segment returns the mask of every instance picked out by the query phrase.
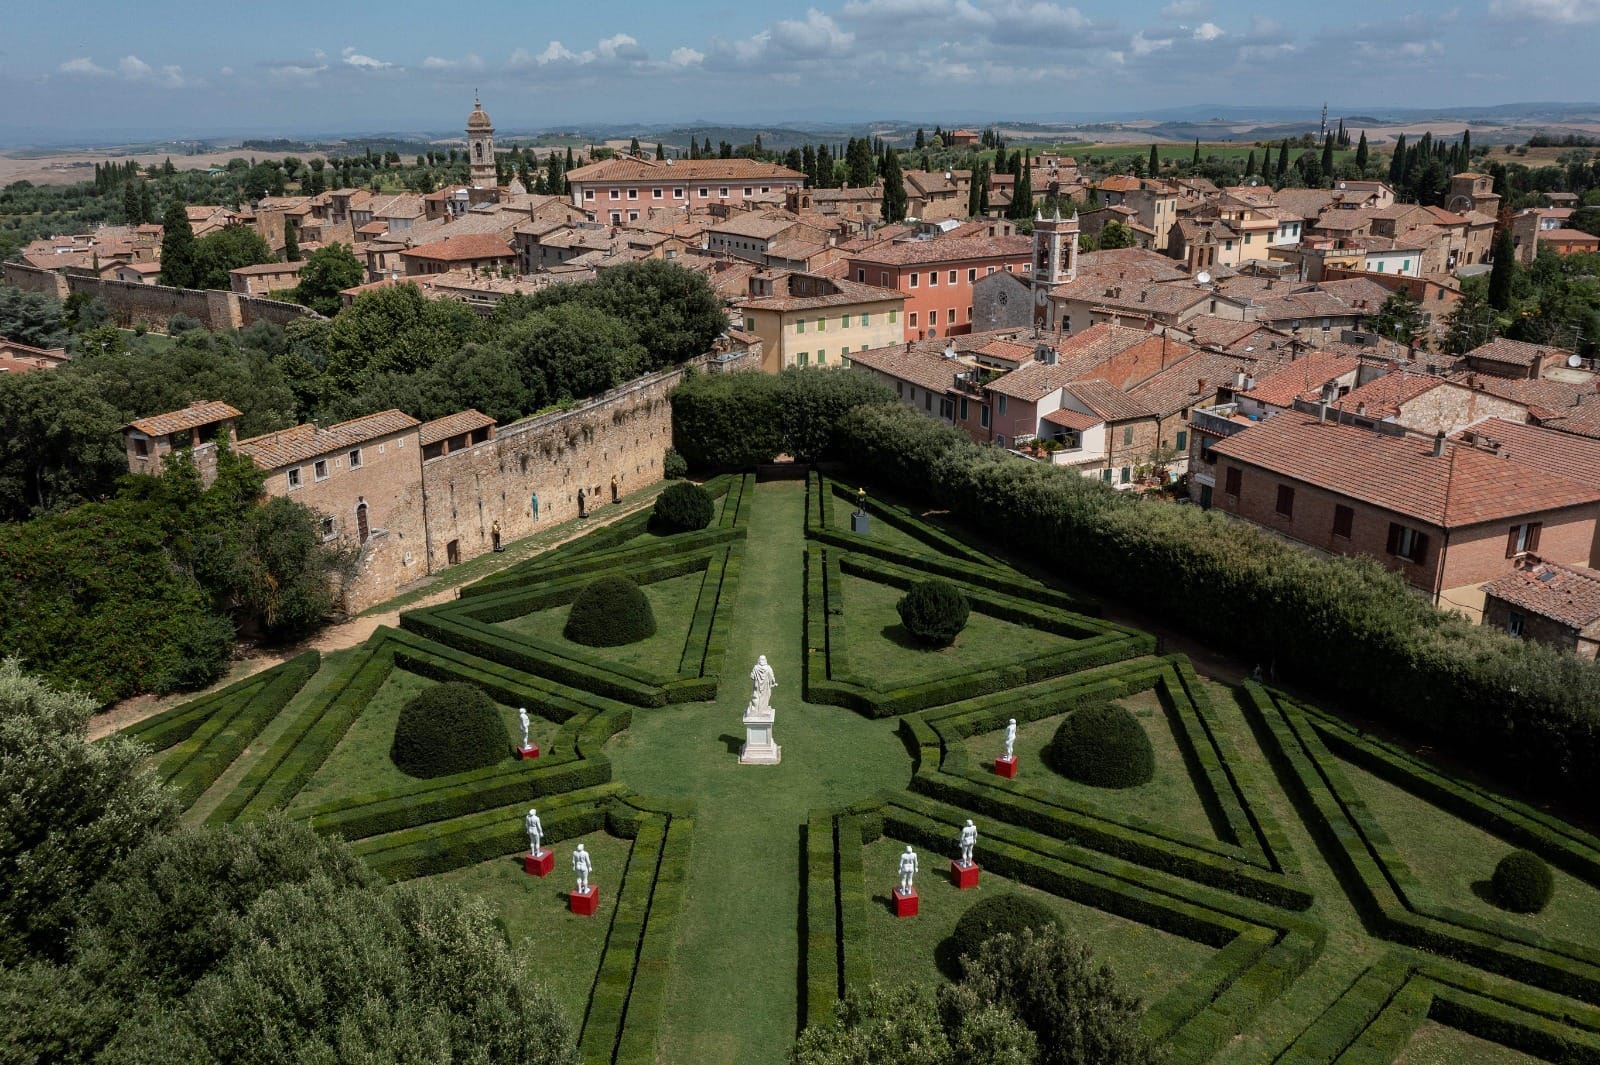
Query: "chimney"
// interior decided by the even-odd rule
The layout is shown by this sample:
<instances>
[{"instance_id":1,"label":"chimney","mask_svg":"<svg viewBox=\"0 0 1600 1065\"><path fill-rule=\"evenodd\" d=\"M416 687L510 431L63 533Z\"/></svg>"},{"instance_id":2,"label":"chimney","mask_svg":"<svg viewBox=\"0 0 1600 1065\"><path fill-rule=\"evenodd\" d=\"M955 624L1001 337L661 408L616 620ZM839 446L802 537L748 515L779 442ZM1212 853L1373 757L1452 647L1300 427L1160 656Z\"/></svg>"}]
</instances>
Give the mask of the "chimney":
<instances>
[{"instance_id":1,"label":"chimney","mask_svg":"<svg viewBox=\"0 0 1600 1065\"><path fill-rule=\"evenodd\" d=\"M1367 405L1363 402L1358 402L1356 410L1356 415L1359 417L1364 417L1367 412Z\"/></svg>"},{"instance_id":2,"label":"chimney","mask_svg":"<svg viewBox=\"0 0 1600 1065\"><path fill-rule=\"evenodd\" d=\"M1329 406L1325 399L1317 404L1318 414L1318 419L1320 425L1326 423Z\"/></svg>"},{"instance_id":3,"label":"chimney","mask_svg":"<svg viewBox=\"0 0 1600 1065\"><path fill-rule=\"evenodd\" d=\"M1203 395L1206 391L1208 380L1204 376L1197 379L1196 395Z\"/></svg>"},{"instance_id":4,"label":"chimney","mask_svg":"<svg viewBox=\"0 0 1600 1065\"><path fill-rule=\"evenodd\" d=\"M1236 390L1242 390L1245 386L1246 375L1243 369L1240 369L1235 372L1233 379L1233 388Z\"/></svg>"},{"instance_id":5,"label":"chimney","mask_svg":"<svg viewBox=\"0 0 1600 1065\"><path fill-rule=\"evenodd\" d=\"M1445 450L1445 446L1446 436L1442 429L1436 432L1433 444L1432 455L1435 457L1443 457Z\"/></svg>"}]
</instances>

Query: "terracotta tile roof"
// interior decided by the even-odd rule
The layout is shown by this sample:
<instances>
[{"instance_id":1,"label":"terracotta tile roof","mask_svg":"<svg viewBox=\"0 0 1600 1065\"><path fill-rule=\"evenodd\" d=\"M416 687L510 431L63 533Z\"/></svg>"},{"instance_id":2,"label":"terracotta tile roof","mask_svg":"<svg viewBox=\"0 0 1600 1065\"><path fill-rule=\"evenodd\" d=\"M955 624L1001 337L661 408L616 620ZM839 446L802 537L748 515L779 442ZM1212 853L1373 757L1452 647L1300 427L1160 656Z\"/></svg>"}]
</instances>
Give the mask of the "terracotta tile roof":
<instances>
[{"instance_id":1,"label":"terracotta tile roof","mask_svg":"<svg viewBox=\"0 0 1600 1065\"><path fill-rule=\"evenodd\" d=\"M1457 383L1526 405L1532 415L1542 419L1568 416L1570 410L1577 407L1584 397L1593 394L1593 390L1576 384L1550 379L1520 379L1500 377L1484 373L1458 372L1451 378Z\"/></svg>"},{"instance_id":2,"label":"terracotta tile roof","mask_svg":"<svg viewBox=\"0 0 1600 1065\"><path fill-rule=\"evenodd\" d=\"M1258 309L1258 320L1264 322L1277 322L1302 320L1326 317L1346 317L1362 313L1338 295L1318 288L1272 295L1258 293L1254 299Z\"/></svg>"},{"instance_id":3,"label":"terracotta tile roof","mask_svg":"<svg viewBox=\"0 0 1600 1065\"><path fill-rule=\"evenodd\" d=\"M797 219L792 216L762 212L744 211L707 228L709 234L727 234L758 239L772 239L799 225Z\"/></svg>"},{"instance_id":4,"label":"terracotta tile roof","mask_svg":"<svg viewBox=\"0 0 1600 1065\"><path fill-rule=\"evenodd\" d=\"M1026 402L1035 403L1078 378L1090 366L1081 360L1062 362L1052 365L1036 361L1027 363L1017 369L1003 375L987 385L987 389L991 392Z\"/></svg>"},{"instance_id":5,"label":"terracotta tile roof","mask_svg":"<svg viewBox=\"0 0 1600 1065\"><path fill-rule=\"evenodd\" d=\"M1567 350L1551 346L1531 344L1501 337L1466 352L1466 358L1530 368L1541 358L1547 362L1556 359L1563 360L1571 353Z\"/></svg>"},{"instance_id":6,"label":"terracotta tile roof","mask_svg":"<svg viewBox=\"0 0 1600 1065\"><path fill-rule=\"evenodd\" d=\"M1209 401L1215 396L1218 385L1231 385L1232 375L1240 366L1240 361L1234 356L1208 351L1199 351L1129 389L1129 394L1150 410L1163 417Z\"/></svg>"},{"instance_id":7,"label":"terracotta tile roof","mask_svg":"<svg viewBox=\"0 0 1600 1065\"><path fill-rule=\"evenodd\" d=\"M1497 453L1521 464L1534 467L1553 475L1568 477L1600 489L1600 441L1544 427L1494 417L1481 420L1455 435L1460 439L1493 439L1497 444Z\"/></svg>"},{"instance_id":8,"label":"terracotta tile roof","mask_svg":"<svg viewBox=\"0 0 1600 1065\"><path fill-rule=\"evenodd\" d=\"M775 295L751 297L737 302L736 306L747 309L785 311L876 303L904 304L905 295L897 291L837 278L829 278L822 286L812 282L810 287L819 290L818 295L790 295L796 278L805 279L807 274L784 274L774 284Z\"/></svg>"},{"instance_id":9,"label":"terracotta tile roof","mask_svg":"<svg viewBox=\"0 0 1600 1065\"><path fill-rule=\"evenodd\" d=\"M612 181L617 182L657 181L667 184L677 181L740 181L751 180L802 181L806 175L777 165L741 158L661 161L620 158L591 163L567 172L567 178L574 182Z\"/></svg>"},{"instance_id":10,"label":"terracotta tile roof","mask_svg":"<svg viewBox=\"0 0 1600 1065\"><path fill-rule=\"evenodd\" d=\"M1403 404L1427 392L1452 382L1435 375L1400 371L1394 371L1374 379L1352 390L1339 400L1339 406L1346 411L1355 411L1364 406L1366 418L1385 419L1398 415Z\"/></svg>"},{"instance_id":11,"label":"terracotta tile roof","mask_svg":"<svg viewBox=\"0 0 1600 1065\"><path fill-rule=\"evenodd\" d=\"M777 242L768 251L768 257L776 259L782 259L799 262L805 262L827 250L827 245L814 241L791 239Z\"/></svg>"},{"instance_id":12,"label":"terracotta tile roof","mask_svg":"<svg viewBox=\"0 0 1600 1065\"><path fill-rule=\"evenodd\" d=\"M1023 343L1004 340L992 340L977 350L976 354L999 361L1008 362L1019 365L1033 359L1035 354L1035 347Z\"/></svg>"},{"instance_id":13,"label":"terracotta tile roof","mask_svg":"<svg viewBox=\"0 0 1600 1065\"><path fill-rule=\"evenodd\" d=\"M1290 217L1297 217L1303 220L1315 219L1334 202L1336 194L1333 190L1317 189L1281 189L1276 192L1273 198L1281 212Z\"/></svg>"},{"instance_id":14,"label":"terracotta tile roof","mask_svg":"<svg viewBox=\"0 0 1600 1065\"><path fill-rule=\"evenodd\" d=\"M195 402L185 409L134 420L123 427L136 429L152 437L158 437L203 426L230 418L240 417L242 413L223 401Z\"/></svg>"},{"instance_id":15,"label":"terracotta tile roof","mask_svg":"<svg viewBox=\"0 0 1600 1065\"><path fill-rule=\"evenodd\" d=\"M1584 567L1540 560L1483 585L1482 589L1487 595L1520 609L1548 618L1568 627L1581 630L1600 620L1600 572Z\"/></svg>"},{"instance_id":16,"label":"terracotta tile roof","mask_svg":"<svg viewBox=\"0 0 1600 1065\"><path fill-rule=\"evenodd\" d=\"M470 234L452 237L411 248L401 252L402 258L463 262L491 259L508 259L513 257L513 252L506 242L491 234Z\"/></svg>"},{"instance_id":17,"label":"terracotta tile roof","mask_svg":"<svg viewBox=\"0 0 1600 1065\"><path fill-rule=\"evenodd\" d=\"M972 367L958 359L949 359L938 353L915 348L908 350L902 345L851 353L849 357L852 365L866 367L910 383L936 394L944 394L954 387L955 374L969 371Z\"/></svg>"},{"instance_id":18,"label":"terracotta tile roof","mask_svg":"<svg viewBox=\"0 0 1600 1065\"><path fill-rule=\"evenodd\" d=\"M1600 237L1580 230L1568 228L1559 228L1550 230L1541 230L1536 234L1539 241L1552 241L1565 244L1600 244Z\"/></svg>"},{"instance_id":19,"label":"terracotta tile roof","mask_svg":"<svg viewBox=\"0 0 1600 1065\"><path fill-rule=\"evenodd\" d=\"M851 254L852 261L875 264L904 266L999 258L1031 260L1032 238L1021 235L1005 237L969 237L905 241L875 246Z\"/></svg>"},{"instance_id":20,"label":"terracotta tile roof","mask_svg":"<svg viewBox=\"0 0 1600 1065\"><path fill-rule=\"evenodd\" d=\"M474 409L468 409L423 423L419 429L419 442L423 447L458 435L495 424L495 419Z\"/></svg>"},{"instance_id":21,"label":"terracotta tile roof","mask_svg":"<svg viewBox=\"0 0 1600 1065\"><path fill-rule=\"evenodd\" d=\"M1073 381L1064 387L1064 391L1069 393L1098 417L1107 422L1119 422L1154 417L1155 413L1139 400L1106 381L1099 379Z\"/></svg>"},{"instance_id":22,"label":"terracotta tile roof","mask_svg":"<svg viewBox=\"0 0 1600 1065\"><path fill-rule=\"evenodd\" d=\"M258 465L267 470L275 470L360 444L370 440L400 432L420 424L418 420L398 410L392 409L322 428L312 424L302 424L289 429L239 441L237 447L240 452L250 455Z\"/></svg>"},{"instance_id":23,"label":"terracotta tile roof","mask_svg":"<svg viewBox=\"0 0 1600 1065\"><path fill-rule=\"evenodd\" d=\"M1600 499L1600 488L1460 443L1447 444L1443 456L1433 456L1433 442L1419 437L1390 435L1286 411L1211 446L1217 454L1441 528L1455 528L1577 506L1592 508Z\"/></svg>"},{"instance_id":24,"label":"terracotta tile roof","mask_svg":"<svg viewBox=\"0 0 1600 1065\"><path fill-rule=\"evenodd\" d=\"M1042 421L1076 431L1081 432L1100 424L1104 424L1104 419L1096 415L1082 413L1072 409L1064 407L1047 413L1042 416Z\"/></svg>"},{"instance_id":25,"label":"terracotta tile roof","mask_svg":"<svg viewBox=\"0 0 1600 1065\"><path fill-rule=\"evenodd\" d=\"M302 261L290 263L269 263L252 265L232 269L228 272L233 275L250 276L264 276L298 274L307 264Z\"/></svg>"},{"instance_id":26,"label":"terracotta tile roof","mask_svg":"<svg viewBox=\"0 0 1600 1065\"><path fill-rule=\"evenodd\" d=\"M1355 373L1360 368L1360 360L1352 356L1313 350L1307 354L1258 379L1255 387L1243 394L1261 403L1286 408L1291 406L1296 398L1305 397L1315 399L1325 384L1347 374Z\"/></svg>"}]
</instances>

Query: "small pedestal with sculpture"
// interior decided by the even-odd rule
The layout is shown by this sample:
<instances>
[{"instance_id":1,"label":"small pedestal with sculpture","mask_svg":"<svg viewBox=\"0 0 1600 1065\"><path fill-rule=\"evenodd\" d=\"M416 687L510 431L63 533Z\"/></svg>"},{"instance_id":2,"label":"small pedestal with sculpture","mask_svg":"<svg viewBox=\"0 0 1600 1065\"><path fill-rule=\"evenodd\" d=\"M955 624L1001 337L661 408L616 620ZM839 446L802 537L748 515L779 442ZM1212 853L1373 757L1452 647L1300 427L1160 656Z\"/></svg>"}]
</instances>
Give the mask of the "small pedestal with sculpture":
<instances>
[{"instance_id":1,"label":"small pedestal with sculpture","mask_svg":"<svg viewBox=\"0 0 1600 1065\"><path fill-rule=\"evenodd\" d=\"M521 759L530 759L539 757L540 753L539 747L530 741L529 733L530 727L530 720L526 708L519 708L519 720L521 732L521 743L515 750L516 758Z\"/></svg>"},{"instance_id":2,"label":"small pedestal with sculpture","mask_svg":"<svg viewBox=\"0 0 1600 1065\"><path fill-rule=\"evenodd\" d=\"M950 868L952 881L959 890L978 887L981 870L972 857L977 838L977 832L973 821L968 819L960 833L959 842L960 854L958 858L951 861Z\"/></svg>"},{"instance_id":3,"label":"small pedestal with sculpture","mask_svg":"<svg viewBox=\"0 0 1600 1065\"><path fill-rule=\"evenodd\" d=\"M598 887L590 883L589 879L592 869L592 860L584 845L579 843L574 853L572 863L577 882L576 889L569 893L569 909L574 914L582 916L592 916L597 912L598 902Z\"/></svg>"},{"instance_id":4,"label":"small pedestal with sculpture","mask_svg":"<svg viewBox=\"0 0 1600 1065\"><path fill-rule=\"evenodd\" d=\"M741 764L775 765L781 762L781 747L775 743L773 735L775 711L770 704L771 692L777 686L775 675L763 654L751 672L752 694L742 719L746 732L746 740L740 751L739 760Z\"/></svg>"},{"instance_id":5,"label":"small pedestal with sculpture","mask_svg":"<svg viewBox=\"0 0 1600 1065\"><path fill-rule=\"evenodd\" d=\"M893 892L894 913L897 918L914 917L918 915L919 897L914 887L914 877L918 869L918 857L909 844L899 858L898 868L900 880Z\"/></svg>"},{"instance_id":6,"label":"small pedestal with sculpture","mask_svg":"<svg viewBox=\"0 0 1600 1065\"><path fill-rule=\"evenodd\" d=\"M554 858L553 852L542 847L542 824L536 809L530 809L525 818L525 829L528 833L530 846L529 853L524 856L524 869L527 874L542 878L553 872Z\"/></svg>"},{"instance_id":7,"label":"small pedestal with sculpture","mask_svg":"<svg viewBox=\"0 0 1600 1065\"><path fill-rule=\"evenodd\" d=\"M995 759L994 765L995 771L998 775L1008 778L1015 778L1018 763L1014 751L1017 729L1016 718L1011 718L1008 722L1005 735L1005 753Z\"/></svg>"}]
</instances>

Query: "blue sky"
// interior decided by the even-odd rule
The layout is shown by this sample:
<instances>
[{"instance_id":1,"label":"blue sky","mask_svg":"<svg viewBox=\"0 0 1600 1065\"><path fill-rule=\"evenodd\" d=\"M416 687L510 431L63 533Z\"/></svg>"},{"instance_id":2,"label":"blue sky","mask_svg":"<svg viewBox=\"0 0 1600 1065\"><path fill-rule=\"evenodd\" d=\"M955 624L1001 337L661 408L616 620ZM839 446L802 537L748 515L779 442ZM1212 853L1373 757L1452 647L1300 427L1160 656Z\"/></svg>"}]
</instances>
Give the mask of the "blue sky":
<instances>
[{"instance_id":1,"label":"blue sky","mask_svg":"<svg viewBox=\"0 0 1600 1065\"><path fill-rule=\"evenodd\" d=\"M1041 0L821 0L813 6L706 0L597 4L518 0L352 2L127 0L62 4L0 0L0 136L41 140L112 133L194 135L457 129L478 87L498 127L509 130L599 122L842 120L893 117L957 121L1008 115L1137 110L1200 104L1332 105L1337 114L1390 106L1451 106L1534 100L1579 100L1598 96L1592 62L1600 36L1600 0L1463 0L1459 5L1352 0L1336 3L1187 0L1143 4Z\"/></svg>"}]
</instances>

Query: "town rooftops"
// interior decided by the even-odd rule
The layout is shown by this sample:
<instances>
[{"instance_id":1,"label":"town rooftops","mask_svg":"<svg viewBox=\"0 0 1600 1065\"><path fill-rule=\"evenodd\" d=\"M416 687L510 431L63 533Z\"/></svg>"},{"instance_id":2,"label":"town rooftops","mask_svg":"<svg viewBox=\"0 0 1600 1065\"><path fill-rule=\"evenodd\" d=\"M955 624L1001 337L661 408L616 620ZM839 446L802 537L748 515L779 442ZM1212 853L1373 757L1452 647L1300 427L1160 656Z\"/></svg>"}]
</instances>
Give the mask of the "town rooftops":
<instances>
[{"instance_id":1,"label":"town rooftops","mask_svg":"<svg viewBox=\"0 0 1600 1065\"><path fill-rule=\"evenodd\" d=\"M851 254L853 260L867 263L902 266L997 258L1032 258L1032 239L1024 236L983 236L903 241L877 245Z\"/></svg>"},{"instance_id":2,"label":"town rooftops","mask_svg":"<svg viewBox=\"0 0 1600 1065\"><path fill-rule=\"evenodd\" d=\"M1363 412L1364 416L1379 419L1390 418L1399 415L1402 405L1435 388L1453 383L1436 375L1393 370L1350 391L1340 401L1340 408L1346 411Z\"/></svg>"},{"instance_id":3,"label":"town rooftops","mask_svg":"<svg viewBox=\"0 0 1600 1065\"><path fill-rule=\"evenodd\" d=\"M1094 414L1080 412L1071 408L1063 407L1043 415L1042 420L1050 424L1080 432L1101 424L1106 420Z\"/></svg>"},{"instance_id":4,"label":"town rooftops","mask_svg":"<svg viewBox=\"0 0 1600 1065\"><path fill-rule=\"evenodd\" d=\"M1102 379L1091 379L1071 382L1063 389L1096 416L1106 422L1119 422L1154 417L1155 412L1121 389Z\"/></svg>"},{"instance_id":5,"label":"town rooftops","mask_svg":"<svg viewBox=\"0 0 1600 1065\"><path fill-rule=\"evenodd\" d=\"M1315 398L1322 386L1342 376L1356 372L1360 366L1359 359L1350 355L1332 354L1315 350L1258 379L1255 387L1243 394L1263 404L1287 408L1299 397Z\"/></svg>"},{"instance_id":6,"label":"town rooftops","mask_svg":"<svg viewBox=\"0 0 1600 1065\"><path fill-rule=\"evenodd\" d=\"M933 393L943 395L953 388L956 374L971 371L970 365L959 359L947 358L939 353L897 345L853 353L849 357L853 366L865 367L907 382Z\"/></svg>"},{"instance_id":7,"label":"town rooftops","mask_svg":"<svg viewBox=\"0 0 1600 1065\"><path fill-rule=\"evenodd\" d=\"M1211 445L1219 455L1440 528L1455 528L1576 506L1591 506L1600 500L1599 487L1463 443L1446 443L1442 456L1434 454L1434 442L1420 437L1391 435L1287 411Z\"/></svg>"},{"instance_id":8,"label":"town rooftops","mask_svg":"<svg viewBox=\"0 0 1600 1065\"><path fill-rule=\"evenodd\" d=\"M610 182L656 181L664 184L679 181L751 180L800 181L806 178L804 174L775 164L746 159L648 160L629 157L604 160L575 168L567 172L566 177L573 182Z\"/></svg>"},{"instance_id":9,"label":"town rooftops","mask_svg":"<svg viewBox=\"0 0 1600 1065\"><path fill-rule=\"evenodd\" d=\"M495 419L474 409L468 409L423 423L419 430L419 442L423 447L466 433L495 424Z\"/></svg>"},{"instance_id":10,"label":"town rooftops","mask_svg":"<svg viewBox=\"0 0 1600 1065\"><path fill-rule=\"evenodd\" d=\"M769 240L793 228L798 224L798 220L792 216L745 211L740 212L717 224L707 227L707 233L749 237L755 239Z\"/></svg>"},{"instance_id":11,"label":"town rooftops","mask_svg":"<svg viewBox=\"0 0 1600 1065\"><path fill-rule=\"evenodd\" d=\"M1465 353L1465 357L1471 360L1485 361L1531 369L1537 361L1554 357L1564 357L1570 353L1560 348L1534 344L1499 337Z\"/></svg>"},{"instance_id":12,"label":"town rooftops","mask_svg":"<svg viewBox=\"0 0 1600 1065\"><path fill-rule=\"evenodd\" d=\"M227 419L241 417L241 412L225 402L217 401L198 401L183 409L135 420L123 427L132 428L152 437L160 437L197 428Z\"/></svg>"},{"instance_id":13,"label":"town rooftops","mask_svg":"<svg viewBox=\"0 0 1600 1065\"><path fill-rule=\"evenodd\" d=\"M231 269L229 274L244 276L268 276L284 274L298 274L305 266L305 262L293 262L291 263L271 263L257 264Z\"/></svg>"},{"instance_id":14,"label":"town rooftops","mask_svg":"<svg viewBox=\"0 0 1600 1065\"><path fill-rule=\"evenodd\" d=\"M1457 439L1482 444L1486 441L1493 441L1495 453L1526 465L1542 469L1549 473L1579 480L1600 488L1600 440L1492 416L1478 421L1456 434Z\"/></svg>"},{"instance_id":15,"label":"town rooftops","mask_svg":"<svg viewBox=\"0 0 1600 1065\"><path fill-rule=\"evenodd\" d=\"M402 432L421 423L396 408L343 422L324 428L310 423L240 441L236 445L238 450L251 456L258 465L268 470L278 469L372 440Z\"/></svg>"},{"instance_id":16,"label":"town rooftops","mask_svg":"<svg viewBox=\"0 0 1600 1065\"><path fill-rule=\"evenodd\" d=\"M1585 567L1531 559L1529 564L1482 586L1485 593L1510 605L1580 630L1600 621L1600 572Z\"/></svg>"},{"instance_id":17,"label":"town rooftops","mask_svg":"<svg viewBox=\"0 0 1600 1065\"><path fill-rule=\"evenodd\" d=\"M790 273L782 275L773 282L773 296L756 296L738 301L735 306L751 310L791 311L873 303L903 303L906 295L897 291L837 278L818 278L812 275Z\"/></svg>"},{"instance_id":18,"label":"town rooftops","mask_svg":"<svg viewBox=\"0 0 1600 1065\"><path fill-rule=\"evenodd\" d=\"M448 238L401 251L402 257L434 260L463 262L512 257L513 253L505 241L492 234L467 234Z\"/></svg>"}]
</instances>

